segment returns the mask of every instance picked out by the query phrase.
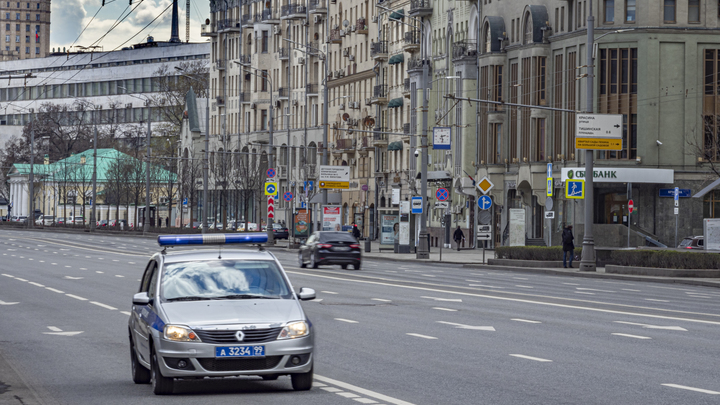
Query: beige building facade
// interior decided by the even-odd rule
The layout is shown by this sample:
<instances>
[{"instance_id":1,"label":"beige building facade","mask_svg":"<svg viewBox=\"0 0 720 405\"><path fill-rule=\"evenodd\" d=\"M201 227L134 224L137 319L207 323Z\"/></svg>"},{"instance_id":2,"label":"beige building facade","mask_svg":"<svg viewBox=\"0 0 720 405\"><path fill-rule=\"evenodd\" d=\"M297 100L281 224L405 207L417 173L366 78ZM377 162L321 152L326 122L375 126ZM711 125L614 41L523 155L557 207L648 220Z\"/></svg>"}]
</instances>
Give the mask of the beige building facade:
<instances>
[{"instance_id":1,"label":"beige building facade","mask_svg":"<svg viewBox=\"0 0 720 405\"><path fill-rule=\"evenodd\" d=\"M2 31L0 38L0 61L20 60L45 57L49 55L51 11L51 0L34 0L32 1L0 1L0 20Z\"/></svg>"}]
</instances>

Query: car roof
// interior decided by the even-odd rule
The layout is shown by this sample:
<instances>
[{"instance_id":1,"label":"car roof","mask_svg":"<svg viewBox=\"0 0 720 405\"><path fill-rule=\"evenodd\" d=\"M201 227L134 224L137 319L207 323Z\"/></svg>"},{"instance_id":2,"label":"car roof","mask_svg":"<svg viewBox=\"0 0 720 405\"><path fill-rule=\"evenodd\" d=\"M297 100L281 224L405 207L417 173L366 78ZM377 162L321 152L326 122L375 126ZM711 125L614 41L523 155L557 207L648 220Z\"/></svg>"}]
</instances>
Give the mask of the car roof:
<instances>
[{"instance_id":1,"label":"car roof","mask_svg":"<svg viewBox=\"0 0 720 405\"><path fill-rule=\"evenodd\" d=\"M219 255L218 245L202 249L187 250L169 251L164 255L164 263L172 263L190 261L213 261L218 260L218 256L223 260L275 260L275 256L266 251L227 248L227 245L224 245Z\"/></svg>"}]
</instances>

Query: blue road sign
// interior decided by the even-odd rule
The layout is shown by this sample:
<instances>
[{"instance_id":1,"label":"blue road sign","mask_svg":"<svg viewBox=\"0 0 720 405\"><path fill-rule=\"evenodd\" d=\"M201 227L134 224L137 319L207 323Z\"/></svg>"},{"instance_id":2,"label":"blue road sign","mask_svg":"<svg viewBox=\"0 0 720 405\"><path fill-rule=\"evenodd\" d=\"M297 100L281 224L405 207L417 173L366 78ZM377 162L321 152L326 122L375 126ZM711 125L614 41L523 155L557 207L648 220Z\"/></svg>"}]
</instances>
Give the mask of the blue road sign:
<instances>
[{"instance_id":1,"label":"blue road sign","mask_svg":"<svg viewBox=\"0 0 720 405\"><path fill-rule=\"evenodd\" d=\"M188 204L188 200L189 199L185 198L183 200L183 205L187 205Z\"/></svg>"},{"instance_id":2,"label":"blue road sign","mask_svg":"<svg viewBox=\"0 0 720 405\"><path fill-rule=\"evenodd\" d=\"M547 178L549 178L553 177L552 173L553 169L553 165L552 163L548 163L547 166Z\"/></svg>"},{"instance_id":3,"label":"blue road sign","mask_svg":"<svg viewBox=\"0 0 720 405\"><path fill-rule=\"evenodd\" d=\"M265 195L269 196L273 196L277 194L277 190L276 183L267 182L266 184L265 182Z\"/></svg>"},{"instance_id":4,"label":"blue road sign","mask_svg":"<svg viewBox=\"0 0 720 405\"><path fill-rule=\"evenodd\" d=\"M569 179L565 181L566 198L573 199L584 199L585 189L585 184L584 180L571 180Z\"/></svg>"},{"instance_id":5,"label":"blue road sign","mask_svg":"<svg viewBox=\"0 0 720 405\"><path fill-rule=\"evenodd\" d=\"M659 189L659 197L674 197L674 188L665 188L663 189ZM680 198L687 198L691 197L691 189L678 189Z\"/></svg>"},{"instance_id":6,"label":"blue road sign","mask_svg":"<svg viewBox=\"0 0 720 405\"><path fill-rule=\"evenodd\" d=\"M283 197L285 200L286 201L291 201L293 198L293 194L291 192L287 192L285 193L284 193Z\"/></svg>"},{"instance_id":7,"label":"blue road sign","mask_svg":"<svg viewBox=\"0 0 720 405\"><path fill-rule=\"evenodd\" d=\"M302 201L304 202L301 202L301 207L299 208L306 208L306 202Z\"/></svg>"},{"instance_id":8,"label":"blue road sign","mask_svg":"<svg viewBox=\"0 0 720 405\"><path fill-rule=\"evenodd\" d=\"M445 188L441 188L436 191L436 197L438 201L445 201L449 198L449 194L447 189Z\"/></svg>"},{"instance_id":9,"label":"blue road sign","mask_svg":"<svg viewBox=\"0 0 720 405\"><path fill-rule=\"evenodd\" d=\"M416 197L412 197L411 206L411 212L414 214L421 214L423 211L423 201L422 197L418 196Z\"/></svg>"},{"instance_id":10,"label":"blue road sign","mask_svg":"<svg viewBox=\"0 0 720 405\"><path fill-rule=\"evenodd\" d=\"M478 207L483 210L487 210L491 208L493 203L491 197L487 195L484 195L479 197L478 202Z\"/></svg>"},{"instance_id":11,"label":"blue road sign","mask_svg":"<svg viewBox=\"0 0 720 405\"><path fill-rule=\"evenodd\" d=\"M268 178L274 178L276 174L276 172L274 168L269 168L266 173Z\"/></svg>"},{"instance_id":12,"label":"blue road sign","mask_svg":"<svg viewBox=\"0 0 720 405\"><path fill-rule=\"evenodd\" d=\"M677 201L679 200L679 187L675 187L674 190L674 200Z\"/></svg>"}]
</instances>

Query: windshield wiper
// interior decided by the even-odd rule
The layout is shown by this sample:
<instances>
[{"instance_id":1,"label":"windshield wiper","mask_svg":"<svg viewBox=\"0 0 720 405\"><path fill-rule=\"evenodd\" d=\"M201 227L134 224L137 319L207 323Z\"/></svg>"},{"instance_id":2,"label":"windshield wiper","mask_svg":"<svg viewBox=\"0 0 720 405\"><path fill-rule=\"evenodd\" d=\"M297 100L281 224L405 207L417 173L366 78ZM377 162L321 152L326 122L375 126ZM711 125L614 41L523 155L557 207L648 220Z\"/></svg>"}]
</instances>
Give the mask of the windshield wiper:
<instances>
[{"instance_id":1,"label":"windshield wiper","mask_svg":"<svg viewBox=\"0 0 720 405\"><path fill-rule=\"evenodd\" d=\"M215 299L279 299L279 297L277 296L270 296L255 294L233 294L235 295L231 295L216 297L213 298Z\"/></svg>"},{"instance_id":2,"label":"windshield wiper","mask_svg":"<svg viewBox=\"0 0 720 405\"><path fill-rule=\"evenodd\" d=\"M180 297L167 299L166 301L170 302L173 301L195 301L204 300L208 300L212 299L208 297L192 296L187 296L183 297Z\"/></svg>"}]
</instances>

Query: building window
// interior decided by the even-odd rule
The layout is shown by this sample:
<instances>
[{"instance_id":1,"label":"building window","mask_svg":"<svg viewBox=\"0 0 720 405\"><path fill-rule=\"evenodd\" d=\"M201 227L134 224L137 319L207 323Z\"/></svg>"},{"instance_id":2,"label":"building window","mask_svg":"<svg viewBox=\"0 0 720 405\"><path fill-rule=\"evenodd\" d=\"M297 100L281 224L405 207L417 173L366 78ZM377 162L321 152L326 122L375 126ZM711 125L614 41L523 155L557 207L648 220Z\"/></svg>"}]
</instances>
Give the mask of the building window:
<instances>
[{"instance_id":1,"label":"building window","mask_svg":"<svg viewBox=\"0 0 720 405\"><path fill-rule=\"evenodd\" d=\"M269 110L263 109L261 111L261 130L267 130L268 126L267 127L268 111Z\"/></svg>"},{"instance_id":2,"label":"building window","mask_svg":"<svg viewBox=\"0 0 720 405\"><path fill-rule=\"evenodd\" d=\"M26 47L25 49L25 53L28 54L30 54L30 47Z\"/></svg>"},{"instance_id":3,"label":"building window","mask_svg":"<svg viewBox=\"0 0 720 405\"><path fill-rule=\"evenodd\" d=\"M714 190L705 195L704 199L703 212L703 218L720 218L720 191Z\"/></svg>"},{"instance_id":4,"label":"building window","mask_svg":"<svg viewBox=\"0 0 720 405\"><path fill-rule=\"evenodd\" d=\"M536 161L544 161L546 157L546 141L545 122L545 118L536 119Z\"/></svg>"},{"instance_id":5,"label":"building window","mask_svg":"<svg viewBox=\"0 0 720 405\"><path fill-rule=\"evenodd\" d=\"M40 14L36 14L36 21L40 21Z\"/></svg>"},{"instance_id":6,"label":"building window","mask_svg":"<svg viewBox=\"0 0 720 405\"><path fill-rule=\"evenodd\" d=\"M664 10L663 8L664 16L664 23L676 23L676 0L664 0Z\"/></svg>"},{"instance_id":7,"label":"building window","mask_svg":"<svg viewBox=\"0 0 720 405\"><path fill-rule=\"evenodd\" d=\"M576 99L576 90L575 69L566 69L566 102L565 106L567 109L578 110ZM576 122L575 113L565 113L566 117L567 139L566 154L565 159L570 160L574 160L575 148L575 120ZM576 66L576 52L569 52L567 59L567 66Z\"/></svg>"},{"instance_id":8,"label":"building window","mask_svg":"<svg viewBox=\"0 0 720 405\"><path fill-rule=\"evenodd\" d=\"M267 70L262 70L261 73L261 91L263 92L267 92L267 88L268 74Z\"/></svg>"},{"instance_id":9,"label":"building window","mask_svg":"<svg viewBox=\"0 0 720 405\"><path fill-rule=\"evenodd\" d=\"M491 130L492 138L491 140L492 144L490 150L491 150L490 163L498 164L502 163L502 123L492 123L491 126Z\"/></svg>"},{"instance_id":10,"label":"building window","mask_svg":"<svg viewBox=\"0 0 720 405\"><path fill-rule=\"evenodd\" d=\"M492 49L491 48L491 34L489 24L487 24L486 23L484 31L483 29L484 41L484 46L483 53L490 53Z\"/></svg>"},{"instance_id":11,"label":"building window","mask_svg":"<svg viewBox=\"0 0 720 405\"><path fill-rule=\"evenodd\" d=\"M546 88L546 72L547 68L546 65L547 57L535 57L533 63L534 61L535 73L535 93L536 97L535 104L544 106L547 102L546 95L547 95Z\"/></svg>"},{"instance_id":12,"label":"building window","mask_svg":"<svg viewBox=\"0 0 720 405\"><path fill-rule=\"evenodd\" d=\"M15 39L16 44L17 43L21 42L20 37L18 34Z\"/></svg>"},{"instance_id":13,"label":"building window","mask_svg":"<svg viewBox=\"0 0 720 405\"><path fill-rule=\"evenodd\" d=\"M636 0L626 0L625 7L625 18L626 22L635 22L636 16Z\"/></svg>"},{"instance_id":14,"label":"building window","mask_svg":"<svg viewBox=\"0 0 720 405\"><path fill-rule=\"evenodd\" d=\"M700 21L700 9L699 0L689 0L688 5L688 22L691 23L699 23Z\"/></svg>"},{"instance_id":15,"label":"building window","mask_svg":"<svg viewBox=\"0 0 720 405\"><path fill-rule=\"evenodd\" d=\"M614 0L605 0L604 3L604 22L606 23L610 23L614 22L614 6L615 8Z\"/></svg>"},{"instance_id":16,"label":"building window","mask_svg":"<svg viewBox=\"0 0 720 405\"><path fill-rule=\"evenodd\" d=\"M600 158L611 159L635 159L637 155L637 73L638 67L637 48L625 48L623 49L600 49L600 70L599 79L600 95L598 101L600 113L623 115L623 150L600 152Z\"/></svg>"},{"instance_id":17,"label":"building window","mask_svg":"<svg viewBox=\"0 0 720 405\"><path fill-rule=\"evenodd\" d=\"M516 163L518 158L517 149L518 123L518 108L509 108L510 115L509 148L508 155L511 162ZM510 93L509 95L511 103L518 103L518 93L519 67L518 63L512 63L511 65L509 89Z\"/></svg>"},{"instance_id":18,"label":"building window","mask_svg":"<svg viewBox=\"0 0 720 405\"><path fill-rule=\"evenodd\" d=\"M532 19L530 13L527 13L526 16L523 34L524 34L524 44L529 44L533 43L533 28Z\"/></svg>"},{"instance_id":19,"label":"building window","mask_svg":"<svg viewBox=\"0 0 720 405\"><path fill-rule=\"evenodd\" d=\"M552 111L553 117L553 139L552 146L548 154L551 158L560 154L562 144L563 122L562 124L563 112L558 109L562 109L563 93L562 95L563 86L563 75L564 71L563 66L563 54L561 53L555 56L554 66L553 101L552 99L553 105L557 110ZM558 155L556 159L560 159Z\"/></svg>"},{"instance_id":20,"label":"building window","mask_svg":"<svg viewBox=\"0 0 720 405\"><path fill-rule=\"evenodd\" d=\"M16 20L20 20L20 13L16 13Z\"/></svg>"},{"instance_id":21,"label":"building window","mask_svg":"<svg viewBox=\"0 0 720 405\"><path fill-rule=\"evenodd\" d=\"M261 52L264 53L268 53L269 32L267 30L263 30L262 33L262 37Z\"/></svg>"}]
</instances>

